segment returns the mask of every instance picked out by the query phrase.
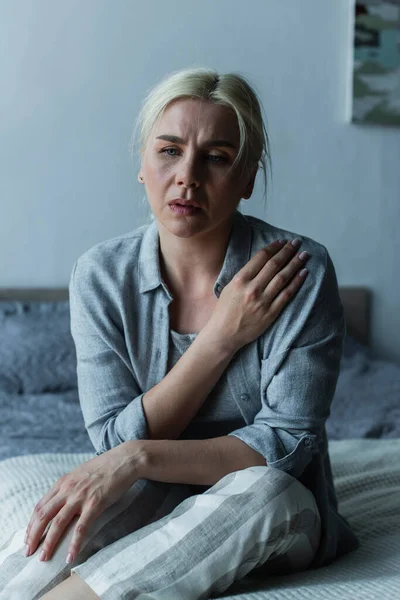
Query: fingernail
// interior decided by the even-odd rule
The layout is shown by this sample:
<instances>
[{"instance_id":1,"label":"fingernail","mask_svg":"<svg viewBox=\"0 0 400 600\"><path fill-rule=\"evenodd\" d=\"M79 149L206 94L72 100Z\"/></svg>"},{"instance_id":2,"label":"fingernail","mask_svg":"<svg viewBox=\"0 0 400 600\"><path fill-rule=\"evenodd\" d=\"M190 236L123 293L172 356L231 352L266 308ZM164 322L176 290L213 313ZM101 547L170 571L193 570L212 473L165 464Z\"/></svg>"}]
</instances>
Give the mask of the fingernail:
<instances>
[{"instance_id":1,"label":"fingernail","mask_svg":"<svg viewBox=\"0 0 400 600\"><path fill-rule=\"evenodd\" d=\"M29 545L26 545L25 556L28 556L30 552L30 550Z\"/></svg>"},{"instance_id":2,"label":"fingernail","mask_svg":"<svg viewBox=\"0 0 400 600\"><path fill-rule=\"evenodd\" d=\"M308 270L306 269L304 269L300 271L299 275L301 278L305 278L308 272Z\"/></svg>"},{"instance_id":3,"label":"fingernail","mask_svg":"<svg viewBox=\"0 0 400 600\"><path fill-rule=\"evenodd\" d=\"M66 563L71 563L73 559L71 552L70 554L69 552L66 559Z\"/></svg>"},{"instance_id":4,"label":"fingernail","mask_svg":"<svg viewBox=\"0 0 400 600\"><path fill-rule=\"evenodd\" d=\"M301 244L301 240L298 238L294 238L296 239L292 240L291 245L296 248L297 246L298 248Z\"/></svg>"},{"instance_id":5,"label":"fingernail","mask_svg":"<svg viewBox=\"0 0 400 600\"><path fill-rule=\"evenodd\" d=\"M299 258L300 260L304 260L308 257L308 253L305 251L304 251L300 253Z\"/></svg>"},{"instance_id":6,"label":"fingernail","mask_svg":"<svg viewBox=\"0 0 400 600\"><path fill-rule=\"evenodd\" d=\"M278 242L279 244L283 245L287 243L287 240L283 239L279 239Z\"/></svg>"},{"instance_id":7,"label":"fingernail","mask_svg":"<svg viewBox=\"0 0 400 600\"><path fill-rule=\"evenodd\" d=\"M46 559L46 555L44 550L43 549L40 553L39 558L40 561L45 561Z\"/></svg>"}]
</instances>

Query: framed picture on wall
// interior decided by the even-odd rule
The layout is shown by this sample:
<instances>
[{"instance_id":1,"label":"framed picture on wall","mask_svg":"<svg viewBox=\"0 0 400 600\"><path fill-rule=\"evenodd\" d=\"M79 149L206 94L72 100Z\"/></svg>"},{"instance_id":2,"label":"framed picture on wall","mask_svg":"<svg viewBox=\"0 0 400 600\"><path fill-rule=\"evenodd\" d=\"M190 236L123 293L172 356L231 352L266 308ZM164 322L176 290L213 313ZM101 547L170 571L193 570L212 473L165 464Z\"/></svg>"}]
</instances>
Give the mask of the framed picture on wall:
<instances>
[{"instance_id":1,"label":"framed picture on wall","mask_svg":"<svg viewBox=\"0 0 400 600\"><path fill-rule=\"evenodd\" d=\"M361 0L355 2L353 58L353 78L352 121L356 123L370 123L400 126L400 0Z\"/></svg>"}]
</instances>

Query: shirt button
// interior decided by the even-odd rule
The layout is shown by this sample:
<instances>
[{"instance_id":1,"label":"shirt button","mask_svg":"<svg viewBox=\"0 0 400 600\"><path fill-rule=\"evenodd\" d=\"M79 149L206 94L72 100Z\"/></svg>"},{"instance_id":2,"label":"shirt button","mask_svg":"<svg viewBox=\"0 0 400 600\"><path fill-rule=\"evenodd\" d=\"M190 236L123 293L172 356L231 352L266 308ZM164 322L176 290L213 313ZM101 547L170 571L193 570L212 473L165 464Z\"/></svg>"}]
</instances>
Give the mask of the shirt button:
<instances>
[{"instance_id":1,"label":"shirt button","mask_svg":"<svg viewBox=\"0 0 400 600\"><path fill-rule=\"evenodd\" d=\"M240 397L241 400L246 401L249 399L249 395L247 394L242 394Z\"/></svg>"}]
</instances>

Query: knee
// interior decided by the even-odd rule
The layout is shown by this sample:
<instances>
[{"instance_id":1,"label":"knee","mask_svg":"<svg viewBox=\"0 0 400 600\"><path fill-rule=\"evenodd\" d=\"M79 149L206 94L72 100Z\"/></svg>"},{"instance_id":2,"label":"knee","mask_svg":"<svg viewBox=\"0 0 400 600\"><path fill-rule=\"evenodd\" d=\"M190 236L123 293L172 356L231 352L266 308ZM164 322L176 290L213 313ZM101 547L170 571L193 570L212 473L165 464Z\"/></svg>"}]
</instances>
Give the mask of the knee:
<instances>
[{"instance_id":1,"label":"knee","mask_svg":"<svg viewBox=\"0 0 400 600\"><path fill-rule=\"evenodd\" d=\"M288 488L297 481L294 477L285 472L268 465L265 466L255 465L239 471L235 472L235 477L239 485L241 481L245 486L252 482L259 482L259 486L265 486L272 489L274 485L281 491Z\"/></svg>"},{"instance_id":2,"label":"knee","mask_svg":"<svg viewBox=\"0 0 400 600\"><path fill-rule=\"evenodd\" d=\"M299 529L301 529L303 520L307 528L310 520L320 522L319 510L313 493L297 479L285 472L269 466L253 466L237 472L234 482L235 489L232 492L239 494L250 492L250 497L257 502L259 498L263 499L263 506L268 513L274 508L280 514L284 513L290 522L292 515L296 515ZM299 514L303 517L299 520Z\"/></svg>"},{"instance_id":3,"label":"knee","mask_svg":"<svg viewBox=\"0 0 400 600\"><path fill-rule=\"evenodd\" d=\"M258 495L260 494L266 499L272 499L278 496L283 503L293 506L298 506L299 509L308 507L315 510L316 504L315 499L311 491L306 488L302 483L284 471L268 466L260 466L256 465L230 474L226 476L231 482L232 490L236 493L245 492L249 491Z\"/></svg>"},{"instance_id":4,"label":"knee","mask_svg":"<svg viewBox=\"0 0 400 600\"><path fill-rule=\"evenodd\" d=\"M273 496L287 488L295 479L288 474L271 467L257 465L228 473L209 489L209 493L218 492L224 489L223 493L228 493L237 494L249 492L266 496Z\"/></svg>"}]
</instances>

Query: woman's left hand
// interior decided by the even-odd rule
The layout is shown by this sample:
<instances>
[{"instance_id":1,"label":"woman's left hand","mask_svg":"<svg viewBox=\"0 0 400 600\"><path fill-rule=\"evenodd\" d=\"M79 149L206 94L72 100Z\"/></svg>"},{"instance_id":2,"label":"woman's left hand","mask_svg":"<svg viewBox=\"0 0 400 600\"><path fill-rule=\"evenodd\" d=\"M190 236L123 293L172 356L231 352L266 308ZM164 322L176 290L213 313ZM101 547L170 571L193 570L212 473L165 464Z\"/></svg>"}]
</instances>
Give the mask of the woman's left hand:
<instances>
[{"instance_id":1,"label":"woman's left hand","mask_svg":"<svg viewBox=\"0 0 400 600\"><path fill-rule=\"evenodd\" d=\"M51 525L48 530L41 550L45 553L44 561L50 559L60 537L75 515L80 515L75 527L67 555L71 552L72 558L70 562L75 559L88 528L100 514L115 502L140 478L139 469L141 454L139 446L133 441L123 443L108 451L85 462L61 477L36 505L27 528L27 532L25 541L29 549L28 557L35 551L48 524L52 519Z\"/></svg>"}]
</instances>

